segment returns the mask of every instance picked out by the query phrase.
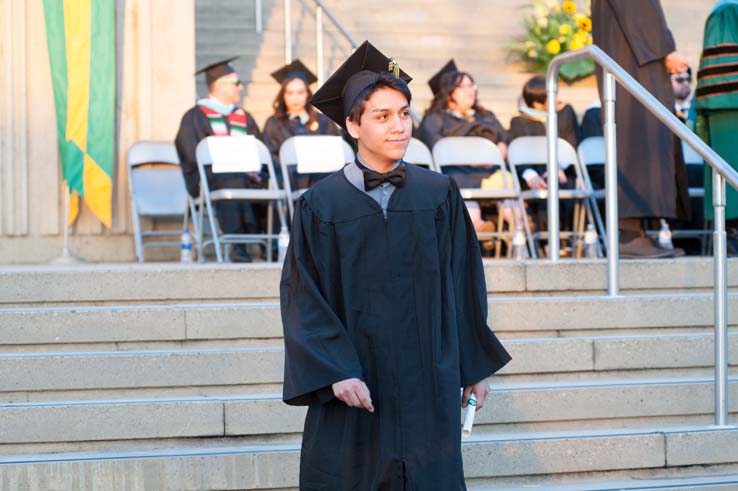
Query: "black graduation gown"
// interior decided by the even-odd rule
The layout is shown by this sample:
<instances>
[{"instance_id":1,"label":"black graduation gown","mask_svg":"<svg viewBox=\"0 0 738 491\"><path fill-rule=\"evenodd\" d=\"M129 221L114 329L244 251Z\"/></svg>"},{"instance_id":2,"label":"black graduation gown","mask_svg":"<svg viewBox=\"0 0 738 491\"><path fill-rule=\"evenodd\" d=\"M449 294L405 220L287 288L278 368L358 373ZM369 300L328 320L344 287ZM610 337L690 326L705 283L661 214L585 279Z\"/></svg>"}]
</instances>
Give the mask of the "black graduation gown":
<instances>
[{"instance_id":1,"label":"black graduation gown","mask_svg":"<svg viewBox=\"0 0 738 491\"><path fill-rule=\"evenodd\" d=\"M456 185L447 177L407 163L406 184L391 195L386 220L379 205L373 199L352 185L341 170L314 185L297 201L290 244L284 264L280 288L285 344L284 401L290 405L309 405L305 423L300 466L300 490L465 490L460 447L460 388L481 381L504 366L511 358L487 326L487 296L478 240ZM375 413L350 407L332 396L331 384L354 377L362 379L370 389Z\"/></svg>"},{"instance_id":2,"label":"black graduation gown","mask_svg":"<svg viewBox=\"0 0 738 491\"><path fill-rule=\"evenodd\" d=\"M634 98L618 84L616 94L616 107L619 214L621 218L659 217L676 218L689 218L689 202L685 168L680 147L675 136ZM665 56L675 50L675 43L667 25L659 0L592 0L593 39L595 43L617 62L666 107L673 110L674 98L670 78L664 63ZM602 94L602 72L598 69L598 83Z\"/></svg>"},{"instance_id":3,"label":"black graduation gown","mask_svg":"<svg viewBox=\"0 0 738 491\"><path fill-rule=\"evenodd\" d=\"M175 139L175 143L186 185L189 194L195 198L199 196L199 176L196 157L196 147L201 140L214 134L209 119L199 107L195 106L186 112L182 118L179 130ZM257 139L262 140L262 136L258 126L251 114L245 111L247 120L247 134L254 135ZM218 179L214 179L208 168L206 168L209 183L215 190L218 186L216 181L243 177L242 175L233 173L219 174ZM226 125L230 128L228 121L224 118Z\"/></svg>"},{"instance_id":4,"label":"black graduation gown","mask_svg":"<svg viewBox=\"0 0 738 491\"><path fill-rule=\"evenodd\" d=\"M312 130L306 125L294 119L287 120L278 118L273 115L266 120L263 131L264 141L271 153L275 168L281 179L281 172L279 156L279 149L283 142L291 137L301 135L339 135L340 131L333 121L322 113L317 113L317 119L318 127ZM292 176L292 189L305 188L321 179L326 174L313 174L298 177L296 174Z\"/></svg>"}]
</instances>

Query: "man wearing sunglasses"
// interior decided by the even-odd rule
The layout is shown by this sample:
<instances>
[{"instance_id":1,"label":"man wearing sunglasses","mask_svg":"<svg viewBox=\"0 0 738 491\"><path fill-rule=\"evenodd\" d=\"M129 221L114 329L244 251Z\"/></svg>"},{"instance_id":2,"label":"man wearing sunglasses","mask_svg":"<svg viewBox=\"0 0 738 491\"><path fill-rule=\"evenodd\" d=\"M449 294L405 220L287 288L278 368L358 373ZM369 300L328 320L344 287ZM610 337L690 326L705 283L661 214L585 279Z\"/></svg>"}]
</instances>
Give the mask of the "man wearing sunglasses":
<instances>
[{"instance_id":1,"label":"man wearing sunglasses","mask_svg":"<svg viewBox=\"0 0 738 491\"><path fill-rule=\"evenodd\" d=\"M200 191L200 179L197 166L196 153L197 144L207 136L253 135L261 141L262 135L254 119L240 104L243 85L231 62L237 58L233 57L206 66L197 71L195 76L204 72L209 93L208 97L198 100L196 106L187 111L183 117L175 142L188 192L193 198L198 198ZM224 234L238 234L253 233L258 224L251 204L237 201L221 201L216 204L217 217L220 227ZM215 175L211 173L210 168L206 168L209 189L262 187L269 176L265 173L223 173ZM252 262L244 244L237 244L232 248L230 259L234 262Z\"/></svg>"},{"instance_id":2,"label":"man wearing sunglasses","mask_svg":"<svg viewBox=\"0 0 738 491\"><path fill-rule=\"evenodd\" d=\"M671 75L671 81L675 99L675 114L684 122L687 120L693 95L691 83L692 77L692 72L690 67L688 67L684 70Z\"/></svg>"}]
</instances>

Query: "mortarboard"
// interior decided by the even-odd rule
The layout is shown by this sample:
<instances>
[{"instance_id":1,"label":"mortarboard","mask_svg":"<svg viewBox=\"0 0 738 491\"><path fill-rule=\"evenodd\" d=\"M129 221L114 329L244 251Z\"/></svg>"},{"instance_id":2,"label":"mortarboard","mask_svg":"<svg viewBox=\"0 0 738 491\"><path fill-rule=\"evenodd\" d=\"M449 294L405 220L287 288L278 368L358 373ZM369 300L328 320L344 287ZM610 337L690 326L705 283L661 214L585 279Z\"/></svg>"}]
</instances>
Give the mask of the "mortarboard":
<instances>
[{"instance_id":1,"label":"mortarboard","mask_svg":"<svg viewBox=\"0 0 738 491\"><path fill-rule=\"evenodd\" d=\"M291 80L295 78L299 78L305 81L306 84L309 85L317 81L317 76L310 71L299 59L295 59L290 63L275 71L271 75L279 84L283 83L287 80Z\"/></svg>"},{"instance_id":2,"label":"mortarboard","mask_svg":"<svg viewBox=\"0 0 738 491\"><path fill-rule=\"evenodd\" d=\"M229 58L206 65L195 72L195 75L205 73L206 83L209 85L221 77L235 72L235 68L229 63L240 57L238 56L234 56Z\"/></svg>"},{"instance_id":3,"label":"mortarboard","mask_svg":"<svg viewBox=\"0 0 738 491\"><path fill-rule=\"evenodd\" d=\"M399 65L392 59L385 56L370 43L366 40L330 77L311 98L311 104L320 110L340 126L345 128L345 120L361 92L376 82L382 73L393 72L395 76L409 83L412 79L408 74L399 69Z\"/></svg>"},{"instance_id":4,"label":"mortarboard","mask_svg":"<svg viewBox=\"0 0 738 491\"><path fill-rule=\"evenodd\" d=\"M450 59L435 75L428 80L428 84L430 87L434 95L438 93L441 88L441 79L445 74L459 71L453 59Z\"/></svg>"}]
</instances>

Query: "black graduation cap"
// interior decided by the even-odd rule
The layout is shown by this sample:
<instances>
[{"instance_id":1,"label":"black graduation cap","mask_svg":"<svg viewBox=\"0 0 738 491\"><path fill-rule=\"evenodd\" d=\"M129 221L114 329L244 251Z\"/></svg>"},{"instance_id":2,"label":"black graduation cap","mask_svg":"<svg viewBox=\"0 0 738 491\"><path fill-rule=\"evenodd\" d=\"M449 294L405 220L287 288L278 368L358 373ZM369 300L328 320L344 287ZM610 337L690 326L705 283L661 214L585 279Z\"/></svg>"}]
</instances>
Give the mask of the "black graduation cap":
<instances>
[{"instance_id":1,"label":"black graduation cap","mask_svg":"<svg viewBox=\"0 0 738 491\"><path fill-rule=\"evenodd\" d=\"M230 63L240 56L234 56L223 60L215 62L201 68L195 72L195 75L205 73L206 83L209 85L219 78L228 74L235 73L235 69Z\"/></svg>"},{"instance_id":2,"label":"black graduation cap","mask_svg":"<svg viewBox=\"0 0 738 491\"><path fill-rule=\"evenodd\" d=\"M428 80L428 84L430 87L434 95L438 93L441 88L440 83L441 83L441 79L445 74L453 72L458 72L458 68L453 59L450 59L435 75Z\"/></svg>"},{"instance_id":3,"label":"black graduation cap","mask_svg":"<svg viewBox=\"0 0 738 491\"><path fill-rule=\"evenodd\" d=\"M362 90L376 82L383 72L394 72L394 75L409 83L412 79L408 74L399 69L399 65L392 59L387 57L378 50L368 41L364 41L356 50L319 89L313 96L310 101L313 106L317 108L339 125L345 129L345 120Z\"/></svg>"},{"instance_id":4,"label":"black graduation cap","mask_svg":"<svg viewBox=\"0 0 738 491\"><path fill-rule=\"evenodd\" d=\"M299 59L295 59L290 63L275 71L271 75L278 83L282 84L287 80L291 80L295 78L299 78L305 81L306 84L309 85L317 81L317 76L310 71Z\"/></svg>"}]
</instances>

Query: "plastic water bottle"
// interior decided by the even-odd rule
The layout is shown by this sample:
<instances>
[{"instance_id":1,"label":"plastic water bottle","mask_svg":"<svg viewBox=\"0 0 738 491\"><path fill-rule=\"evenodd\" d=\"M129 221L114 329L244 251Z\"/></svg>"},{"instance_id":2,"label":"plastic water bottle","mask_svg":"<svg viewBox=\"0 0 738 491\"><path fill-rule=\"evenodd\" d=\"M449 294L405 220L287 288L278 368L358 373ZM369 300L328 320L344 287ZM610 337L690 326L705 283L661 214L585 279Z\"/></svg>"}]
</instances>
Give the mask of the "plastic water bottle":
<instances>
[{"instance_id":1,"label":"plastic water bottle","mask_svg":"<svg viewBox=\"0 0 738 491\"><path fill-rule=\"evenodd\" d=\"M180 262L185 263L193 263L193 257L192 244L193 246L192 238L188 229L184 229L181 236L180 249Z\"/></svg>"},{"instance_id":2,"label":"plastic water bottle","mask_svg":"<svg viewBox=\"0 0 738 491\"><path fill-rule=\"evenodd\" d=\"M598 253L597 246L598 236L593 224L590 222L584 235L584 240L585 258L598 258Z\"/></svg>"},{"instance_id":3,"label":"plastic water bottle","mask_svg":"<svg viewBox=\"0 0 738 491\"><path fill-rule=\"evenodd\" d=\"M522 226L518 224L516 227L516 231L513 237L512 244L512 256L514 260L524 260L527 256L526 243L526 239L523 233Z\"/></svg>"},{"instance_id":4,"label":"plastic water bottle","mask_svg":"<svg viewBox=\"0 0 738 491\"><path fill-rule=\"evenodd\" d=\"M284 262L289 244L290 236L288 230L286 226L282 226L280 232L278 236L278 260L280 263Z\"/></svg>"},{"instance_id":5,"label":"plastic water bottle","mask_svg":"<svg viewBox=\"0 0 738 491\"><path fill-rule=\"evenodd\" d=\"M661 218L661 228L659 232L658 239L659 248L672 250L674 247L672 241L672 236L667 221Z\"/></svg>"}]
</instances>

